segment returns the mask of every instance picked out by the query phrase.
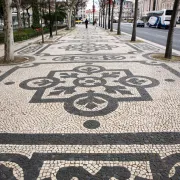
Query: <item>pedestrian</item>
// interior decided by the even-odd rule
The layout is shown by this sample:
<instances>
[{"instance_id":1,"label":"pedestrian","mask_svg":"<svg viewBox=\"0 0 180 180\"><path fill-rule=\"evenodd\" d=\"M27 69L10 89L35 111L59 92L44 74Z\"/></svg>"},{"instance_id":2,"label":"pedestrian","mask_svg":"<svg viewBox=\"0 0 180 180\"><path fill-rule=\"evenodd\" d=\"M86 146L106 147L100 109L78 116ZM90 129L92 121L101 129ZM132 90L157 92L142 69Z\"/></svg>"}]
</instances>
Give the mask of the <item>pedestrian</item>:
<instances>
[{"instance_id":1,"label":"pedestrian","mask_svg":"<svg viewBox=\"0 0 180 180\"><path fill-rule=\"evenodd\" d=\"M94 24L96 30L97 24L97 20L95 19Z\"/></svg>"},{"instance_id":2,"label":"pedestrian","mask_svg":"<svg viewBox=\"0 0 180 180\"><path fill-rule=\"evenodd\" d=\"M86 30L88 27L88 20L87 19L85 20Z\"/></svg>"}]
</instances>

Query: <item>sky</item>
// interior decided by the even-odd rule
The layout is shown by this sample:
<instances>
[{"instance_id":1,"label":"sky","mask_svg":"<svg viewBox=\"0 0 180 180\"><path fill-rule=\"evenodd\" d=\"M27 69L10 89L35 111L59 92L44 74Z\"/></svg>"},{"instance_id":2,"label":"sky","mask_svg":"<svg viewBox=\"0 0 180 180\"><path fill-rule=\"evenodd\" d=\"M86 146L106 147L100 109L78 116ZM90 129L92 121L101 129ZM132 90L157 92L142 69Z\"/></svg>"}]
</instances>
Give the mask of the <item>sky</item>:
<instances>
[{"instance_id":1,"label":"sky","mask_svg":"<svg viewBox=\"0 0 180 180\"><path fill-rule=\"evenodd\" d=\"M93 0L89 0L87 4L86 10L91 9L92 9L93 4ZM99 9L99 6L98 8L99 5L97 4L99 4L98 1L99 0L94 0L95 9Z\"/></svg>"},{"instance_id":2,"label":"sky","mask_svg":"<svg viewBox=\"0 0 180 180\"><path fill-rule=\"evenodd\" d=\"M93 0L88 0L88 1L87 5L86 10L91 9L92 9L93 1ZM94 0L95 6L96 9L99 9L99 4L98 6L99 2L98 0ZM135 1L133 0L129 0L133 2Z\"/></svg>"}]
</instances>

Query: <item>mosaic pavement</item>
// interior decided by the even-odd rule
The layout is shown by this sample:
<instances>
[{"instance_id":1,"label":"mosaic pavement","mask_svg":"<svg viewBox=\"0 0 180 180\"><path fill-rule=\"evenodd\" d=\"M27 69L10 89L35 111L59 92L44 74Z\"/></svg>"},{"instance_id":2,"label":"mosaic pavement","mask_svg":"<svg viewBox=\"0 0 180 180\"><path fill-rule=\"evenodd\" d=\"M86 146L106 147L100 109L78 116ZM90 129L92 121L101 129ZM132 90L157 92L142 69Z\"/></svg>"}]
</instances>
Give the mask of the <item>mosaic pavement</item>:
<instances>
[{"instance_id":1,"label":"mosaic pavement","mask_svg":"<svg viewBox=\"0 0 180 180\"><path fill-rule=\"evenodd\" d=\"M24 64L9 66L0 66L0 117L1 121L0 136L0 180L81 180L176 180L180 179L180 64L159 62L151 59L149 55L154 52L165 52L161 47L146 43L130 43L127 35L117 36L109 33L99 28L94 29L91 25L87 30L84 26L80 25L73 31L54 38L49 44L29 44L16 51L16 55L31 56L36 60Z\"/></svg>"}]
</instances>

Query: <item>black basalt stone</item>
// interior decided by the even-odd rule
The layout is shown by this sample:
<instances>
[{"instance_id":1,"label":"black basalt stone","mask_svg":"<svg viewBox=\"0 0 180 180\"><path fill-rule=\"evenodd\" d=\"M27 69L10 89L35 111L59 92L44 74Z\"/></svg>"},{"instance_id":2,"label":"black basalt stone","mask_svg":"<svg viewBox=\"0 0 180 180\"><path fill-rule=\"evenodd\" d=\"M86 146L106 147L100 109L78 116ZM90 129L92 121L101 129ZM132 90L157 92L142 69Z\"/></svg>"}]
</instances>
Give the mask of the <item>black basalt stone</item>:
<instances>
[{"instance_id":1,"label":"black basalt stone","mask_svg":"<svg viewBox=\"0 0 180 180\"><path fill-rule=\"evenodd\" d=\"M88 120L82 125L86 128L91 129L95 129L99 127L100 127L100 123L98 121L94 120Z\"/></svg>"}]
</instances>

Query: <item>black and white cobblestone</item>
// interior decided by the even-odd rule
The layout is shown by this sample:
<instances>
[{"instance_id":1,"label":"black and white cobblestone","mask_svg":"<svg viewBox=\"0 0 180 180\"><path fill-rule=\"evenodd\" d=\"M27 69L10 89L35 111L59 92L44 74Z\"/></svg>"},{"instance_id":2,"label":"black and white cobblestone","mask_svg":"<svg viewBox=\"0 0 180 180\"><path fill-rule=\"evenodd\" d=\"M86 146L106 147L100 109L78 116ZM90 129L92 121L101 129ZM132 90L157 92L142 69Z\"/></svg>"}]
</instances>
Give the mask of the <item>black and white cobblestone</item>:
<instances>
[{"instance_id":1,"label":"black and white cobblestone","mask_svg":"<svg viewBox=\"0 0 180 180\"><path fill-rule=\"evenodd\" d=\"M129 43L127 35L117 37L100 29L89 26L88 31L80 24L75 30L68 34L64 33L52 39L52 43L41 45L32 43L16 52L24 56L32 56L36 60L24 64L9 66L0 66L0 118L1 122L0 135L0 179L36 180L87 180L121 180L125 179L134 180L178 180L180 176L180 71L180 63L172 63L158 62L150 58L149 54L158 52L162 53L163 49L148 43Z\"/></svg>"}]
</instances>

